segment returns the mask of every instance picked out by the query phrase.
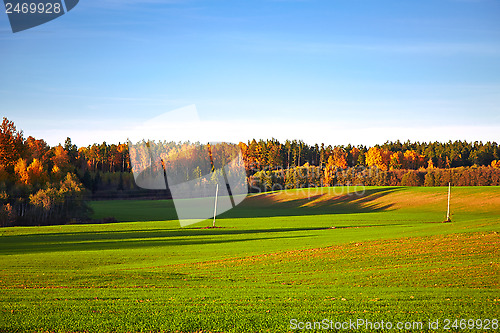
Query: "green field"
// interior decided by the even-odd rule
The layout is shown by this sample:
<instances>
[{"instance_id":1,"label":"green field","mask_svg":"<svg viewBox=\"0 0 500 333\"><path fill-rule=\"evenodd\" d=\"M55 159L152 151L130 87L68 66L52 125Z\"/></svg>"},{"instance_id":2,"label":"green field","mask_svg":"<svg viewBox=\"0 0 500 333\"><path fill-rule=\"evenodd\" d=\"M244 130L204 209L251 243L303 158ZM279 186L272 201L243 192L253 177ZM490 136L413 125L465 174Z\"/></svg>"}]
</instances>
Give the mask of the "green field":
<instances>
[{"instance_id":1,"label":"green field","mask_svg":"<svg viewBox=\"0 0 500 333\"><path fill-rule=\"evenodd\" d=\"M447 188L368 187L364 189L339 187L270 193L250 196L239 206L218 218L216 229L202 228L211 224L209 220L180 229L171 201L101 201L92 203L96 219L112 216L122 223L8 228L1 229L0 260L0 332L50 331L61 332L283 332L292 331L291 322L317 322L327 319L336 322L363 320L373 322L423 322L423 326L391 331L428 331L428 322L439 320L440 332L446 319L450 319L450 331L465 331L452 325L455 319L500 319L500 187L457 187L452 189L452 223L445 223ZM474 331L500 331L493 320L487 329L474 322ZM356 332L376 330L362 325Z\"/></svg>"}]
</instances>

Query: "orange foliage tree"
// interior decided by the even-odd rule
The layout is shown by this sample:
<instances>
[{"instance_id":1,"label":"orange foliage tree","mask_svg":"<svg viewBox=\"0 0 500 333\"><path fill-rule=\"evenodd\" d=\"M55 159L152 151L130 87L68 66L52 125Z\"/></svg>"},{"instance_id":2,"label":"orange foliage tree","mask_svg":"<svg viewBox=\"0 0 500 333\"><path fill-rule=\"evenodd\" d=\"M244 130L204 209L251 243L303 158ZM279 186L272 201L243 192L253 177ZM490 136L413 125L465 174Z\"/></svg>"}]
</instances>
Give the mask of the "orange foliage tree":
<instances>
[{"instance_id":1,"label":"orange foliage tree","mask_svg":"<svg viewBox=\"0 0 500 333\"><path fill-rule=\"evenodd\" d=\"M68 154L68 152L60 145L53 148L53 157L50 159L53 163L52 173L55 180L61 180L72 168Z\"/></svg>"},{"instance_id":2,"label":"orange foliage tree","mask_svg":"<svg viewBox=\"0 0 500 333\"><path fill-rule=\"evenodd\" d=\"M342 149L338 147L335 147L332 151L332 152L328 159L328 163L330 163L330 159L334 167L340 168L344 169L348 167L347 162L347 153Z\"/></svg>"},{"instance_id":3,"label":"orange foliage tree","mask_svg":"<svg viewBox=\"0 0 500 333\"><path fill-rule=\"evenodd\" d=\"M19 159L16 164L14 168L16 175L17 173L18 182L22 184L27 185L33 186L35 185L39 186L44 185L44 183L48 181L48 175L44 168L42 164L38 159L34 159L28 167L25 159Z\"/></svg>"},{"instance_id":4,"label":"orange foliage tree","mask_svg":"<svg viewBox=\"0 0 500 333\"><path fill-rule=\"evenodd\" d=\"M50 149L47 143L42 139L38 139L38 140L31 136L29 136L26 140L26 144L28 152L27 156L31 159L29 160L37 159L43 164L45 164L48 160L48 153Z\"/></svg>"},{"instance_id":5,"label":"orange foliage tree","mask_svg":"<svg viewBox=\"0 0 500 333\"><path fill-rule=\"evenodd\" d=\"M360 150L357 148L355 147L350 150L351 160L351 165L355 166L356 164L357 166L359 156L360 154Z\"/></svg>"}]
</instances>

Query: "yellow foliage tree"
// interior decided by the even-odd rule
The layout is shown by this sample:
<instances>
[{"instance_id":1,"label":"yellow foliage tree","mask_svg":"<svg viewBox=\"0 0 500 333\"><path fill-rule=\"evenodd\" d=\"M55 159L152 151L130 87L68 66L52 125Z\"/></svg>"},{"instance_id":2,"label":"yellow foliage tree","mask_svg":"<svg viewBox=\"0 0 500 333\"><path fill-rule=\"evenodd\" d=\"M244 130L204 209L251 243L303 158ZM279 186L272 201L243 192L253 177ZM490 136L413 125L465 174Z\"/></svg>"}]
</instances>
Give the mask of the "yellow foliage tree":
<instances>
[{"instance_id":1,"label":"yellow foliage tree","mask_svg":"<svg viewBox=\"0 0 500 333\"><path fill-rule=\"evenodd\" d=\"M329 186L330 186L334 185L335 175L336 168L334 160L332 156L331 155L328 159L326 166L324 170L324 185Z\"/></svg>"},{"instance_id":2,"label":"yellow foliage tree","mask_svg":"<svg viewBox=\"0 0 500 333\"><path fill-rule=\"evenodd\" d=\"M42 184L48 181L48 175L43 166L41 162L37 159L33 159L32 163L31 163L27 169L28 179L29 184L33 185L38 184Z\"/></svg>"},{"instance_id":3,"label":"yellow foliage tree","mask_svg":"<svg viewBox=\"0 0 500 333\"><path fill-rule=\"evenodd\" d=\"M366 159L366 164L369 166L375 166L380 169L383 170L387 170L388 168L388 163L386 164L383 158L387 156L382 149L375 147L373 147L369 149L367 153L365 153Z\"/></svg>"},{"instance_id":4,"label":"yellow foliage tree","mask_svg":"<svg viewBox=\"0 0 500 333\"><path fill-rule=\"evenodd\" d=\"M56 165L54 165L51 171L51 177L53 181L61 181L64 176L64 172Z\"/></svg>"},{"instance_id":5,"label":"yellow foliage tree","mask_svg":"<svg viewBox=\"0 0 500 333\"><path fill-rule=\"evenodd\" d=\"M427 168L431 169L435 168L434 163L431 157L428 161L428 163Z\"/></svg>"},{"instance_id":6,"label":"yellow foliage tree","mask_svg":"<svg viewBox=\"0 0 500 333\"><path fill-rule=\"evenodd\" d=\"M38 185L42 184L48 180L48 176L42 164L38 159L34 159L28 167L25 159L19 159L16 164L14 169L20 183L28 185Z\"/></svg>"},{"instance_id":7,"label":"yellow foliage tree","mask_svg":"<svg viewBox=\"0 0 500 333\"><path fill-rule=\"evenodd\" d=\"M27 170L27 163L25 159L20 158L15 165L14 170L17 175L18 179L19 182L23 184L28 184L29 182L29 176Z\"/></svg>"},{"instance_id":8,"label":"yellow foliage tree","mask_svg":"<svg viewBox=\"0 0 500 333\"><path fill-rule=\"evenodd\" d=\"M407 169L417 169L419 157L416 152L409 150L407 150L404 154L404 168Z\"/></svg>"}]
</instances>

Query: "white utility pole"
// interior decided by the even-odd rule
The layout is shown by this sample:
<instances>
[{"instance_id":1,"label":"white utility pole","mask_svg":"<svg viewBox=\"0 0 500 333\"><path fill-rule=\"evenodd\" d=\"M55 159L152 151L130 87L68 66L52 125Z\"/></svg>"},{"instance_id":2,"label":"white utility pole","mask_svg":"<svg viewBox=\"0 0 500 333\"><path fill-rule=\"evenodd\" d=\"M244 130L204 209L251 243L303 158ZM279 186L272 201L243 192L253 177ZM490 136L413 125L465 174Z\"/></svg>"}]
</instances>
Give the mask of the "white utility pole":
<instances>
[{"instance_id":1,"label":"white utility pole","mask_svg":"<svg viewBox=\"0 0 500 333\"><path fill-rule=\"evenodd\" d=\"M215 227L216 218L217 212L216 214L217 210L217 206L218 194L218 183L216 186L216 191L215 200L214 209L213 226L211 227Z\"/></svg>"},{"instance_id":2,"label":"white utility pole","mask_svg":"<svg viewBox=\"0 0 500 333\"><path fill-rule=\"evenodd\" d=\"M450 215L450 205L451 189L451 181L449 184L448 196L447 213L447 217L446 222L451 222Z\"/></svg>"}]
</instances>

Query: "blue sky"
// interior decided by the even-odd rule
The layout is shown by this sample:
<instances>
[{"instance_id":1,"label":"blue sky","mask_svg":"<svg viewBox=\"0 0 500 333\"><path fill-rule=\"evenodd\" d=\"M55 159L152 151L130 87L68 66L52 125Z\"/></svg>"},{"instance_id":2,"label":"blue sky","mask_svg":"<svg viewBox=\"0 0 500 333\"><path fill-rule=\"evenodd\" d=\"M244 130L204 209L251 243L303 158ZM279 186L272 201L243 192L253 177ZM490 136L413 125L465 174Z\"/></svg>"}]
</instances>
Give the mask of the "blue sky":
<instances>
[{"instance_id":1,"label":"blue sky","mask_svg":"<svg viewBox=\"0 0 500 333\"><path fill-rule=\"evenodd\" d=\"M373 144L391 140L445 141L458 139L500 141L500 0L371 1L257 0L252 1L138 0L81 0L72 11L51 22L16 34L11 33L6 13L0 13L0 114L9 118L28 135L46 139L53 146L70 136L78 146L98 142L124 142L137 125L166 112L194 104L204 124L186 138L181 131L165 133L164 140L223 140L237 142L253 138L302 139L308 143L345 144Z\"/></svg>"}]
</instances>

